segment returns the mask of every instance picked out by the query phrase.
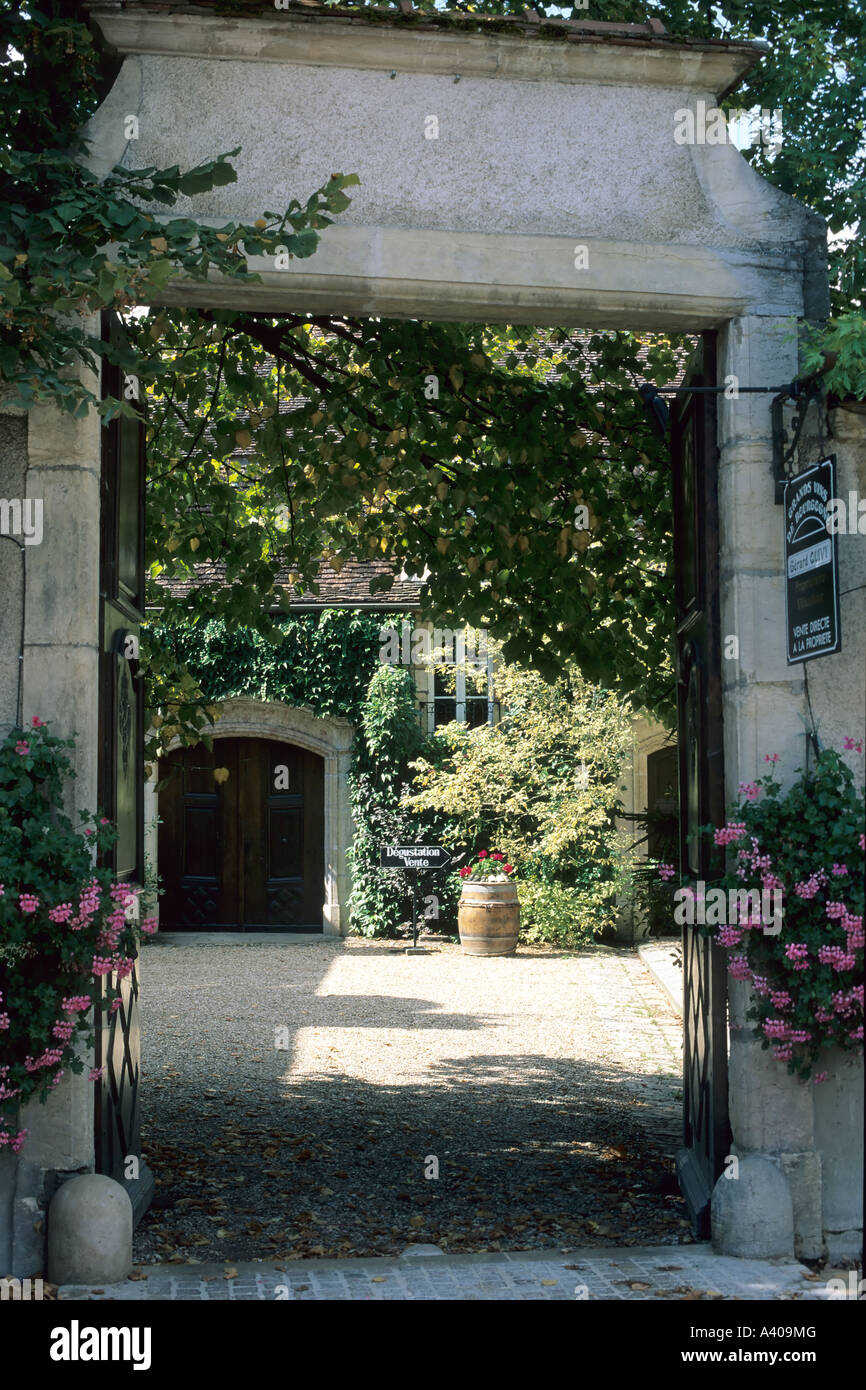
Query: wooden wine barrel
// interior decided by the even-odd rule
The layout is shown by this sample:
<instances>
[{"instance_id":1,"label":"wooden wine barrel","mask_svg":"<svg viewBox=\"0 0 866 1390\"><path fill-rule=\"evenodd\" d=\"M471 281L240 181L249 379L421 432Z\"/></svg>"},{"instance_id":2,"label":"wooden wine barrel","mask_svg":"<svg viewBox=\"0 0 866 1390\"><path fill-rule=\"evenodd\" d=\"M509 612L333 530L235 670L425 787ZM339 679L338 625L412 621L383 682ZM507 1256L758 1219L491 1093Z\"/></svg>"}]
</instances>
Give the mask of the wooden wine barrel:
<instances>
[{"instance_id":1,"label":"wooden wine barrel","mask_svg":"<svg viewBox=\"0 0 866 1390\"><path fill-rule=\"evenodd\" d=\"M470 881L464 882L458 906L458 926L463 954L483 956L512 955L516 949L520 924L520 910L516 886L511 882Z\"/></svg>"}]
</instances>

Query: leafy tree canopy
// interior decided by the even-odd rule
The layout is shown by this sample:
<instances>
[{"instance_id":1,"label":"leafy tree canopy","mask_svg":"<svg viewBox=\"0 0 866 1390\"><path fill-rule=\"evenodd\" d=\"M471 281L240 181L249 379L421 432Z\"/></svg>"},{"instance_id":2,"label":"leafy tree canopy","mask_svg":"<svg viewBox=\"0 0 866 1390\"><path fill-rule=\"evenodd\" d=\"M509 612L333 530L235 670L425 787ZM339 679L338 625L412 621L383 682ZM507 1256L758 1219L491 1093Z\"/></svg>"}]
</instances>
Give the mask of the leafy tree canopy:
<instances>
[{"instance_id":1,"label":"leafy tree canopy","mask_svg":"<svg viewBox=\"0 0 866 1390\"><path fill-rule=\"evenodd\" d=\"M296 319L267 322L214 312L203 328L199 313L144 320L136 332L161 337L166 375L153 383L148 476L149 554L154 581L171 576L195 581L194 593L173 599L159 582L151 588L167 622L219 616L269 631L272 609L289 602L277 578L287 567L296 588L315 591L320 556L338 571L348 557L390 559L395 570L426 577L422 594L428 613L444 624L485 626L504 641L507 660L531 662L554 675L564 658L577 660L589 680L605 678L641 703L663 707L673 694L664 614L670 603L670 502L666 453L651 432L635 387L645 373L665 381L676 372L676 355L668 340L640 342L623 333L572 335L478 325ZM373 584L383 592L392 581L385 575Z\"/></svg>"}]
</instances>

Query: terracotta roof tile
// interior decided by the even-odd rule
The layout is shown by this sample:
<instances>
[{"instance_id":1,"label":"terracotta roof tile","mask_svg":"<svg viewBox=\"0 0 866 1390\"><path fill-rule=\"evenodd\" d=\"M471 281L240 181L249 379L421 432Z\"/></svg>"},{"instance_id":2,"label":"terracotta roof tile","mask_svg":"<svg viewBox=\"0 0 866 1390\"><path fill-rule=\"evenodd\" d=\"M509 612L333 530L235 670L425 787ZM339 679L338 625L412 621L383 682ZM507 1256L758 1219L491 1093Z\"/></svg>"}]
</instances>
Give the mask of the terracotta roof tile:
<instances>
[{"instance_id":1,"label":"terracotta roof tile","mask_svg":"<svg viewBox=\"0 0 866 1390\"><path fill-rule=\"evenodd\" d=\"M291 608L371 607L375 609L398 608L408 610L418 609L421 580L407 577L397 570L394 563L383 559L370 561L347 560L338 575L325 561L320 567L317 579L319 595L309 592L292 594ZM195 565L194 576L187 579L158 579L157 583L168 590L174 598L183 598L200 586L213 583L220 584L224 578L224 567L211 564ZM386 574L395 574L394 583L390 589L370 594L370 581ZM278 583L282 589L289 589L287 570L278 575Z\"/></svg>"}]
</instances>

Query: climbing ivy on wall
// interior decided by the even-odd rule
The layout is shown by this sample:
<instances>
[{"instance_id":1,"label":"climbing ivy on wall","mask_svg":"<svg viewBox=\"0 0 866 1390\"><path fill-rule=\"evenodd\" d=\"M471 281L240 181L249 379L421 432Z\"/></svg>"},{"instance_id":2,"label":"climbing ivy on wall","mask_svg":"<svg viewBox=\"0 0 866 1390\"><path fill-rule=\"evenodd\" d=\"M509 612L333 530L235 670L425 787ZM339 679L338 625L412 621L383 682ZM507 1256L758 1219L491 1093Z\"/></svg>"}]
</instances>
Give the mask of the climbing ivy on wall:
<instances>
[{"instance_id":1,"label":"climbing ivy on wall","mask_svg":"<svg viewBox=\"0 0 866 1390\"><path fill-rule=\"evenodd\" d=\"M358 725L369 681L378 664L381 626L395 622L392 615L353 610L331 609L316 613L288 615L280 619L276 630L265 636L249 626L229 627L224 620L212 620L196 626L153 624L151 642L169 652L172 658L185 664L206 703L215 704L223 700L245 696L311 708L319 716L343 717Z\"/></svg>"},{"instance_id":2,"label":"climbing ivy on wall","mask_svg":"<svg viewBox=\"0 0 866 1390\"><path fill-rule=\"evenodd\" d=\"M401 870L381 870L380 849L389 843L451 843L451 827L448 816L403 805L401 799L411 781L410 759L428 750L429 740L421 731L415 710L413 678L408 670L380 664L371 676L361 712L361 736L357 741L350 784L355 832L350 858L353 881L350 909L352 930L367 937L396 937L409 926L411 915L412 875ZM455 874L430 873L416 876L419 910L424 903L425 925L439 931L455 933L459 880Z\"/></svg>"}]
</instances>

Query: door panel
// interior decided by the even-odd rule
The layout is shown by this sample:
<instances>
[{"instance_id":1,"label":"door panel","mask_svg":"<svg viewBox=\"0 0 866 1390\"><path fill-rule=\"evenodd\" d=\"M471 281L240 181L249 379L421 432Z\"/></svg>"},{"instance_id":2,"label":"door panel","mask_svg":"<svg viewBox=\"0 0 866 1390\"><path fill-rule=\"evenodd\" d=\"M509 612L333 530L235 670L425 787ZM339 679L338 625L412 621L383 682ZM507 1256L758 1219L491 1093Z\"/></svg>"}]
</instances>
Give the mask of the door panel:
<instances>
[{"instance_id":1,"label":"door panel","mask_svg":"<svg viewBox=\"0 0 866 1390\"><path fill-rule=\"evenodd\" d=\"M321 930L324 870L323 763L316 755L289 745L262 739L222 739L211 754L202 749L176 751L167 760L162 775L172 774L160 797L159 863L165 889L160 918L165 930ZM215 783L212 769L225 766L230 775L223 783Z\"/></svg>"},{"instance_id":2,"label":"door panel","mask_svg":"<svg viewBox=\"0 0 866 1390\"><path fill-rule=\"evenodd\" d=\"M138 641L144 601L144 514L145 422L140 407L135 418L116 418L102 428L100 506L100 620L98 800L100 811L117 827L117 841L106 858L118 880L140 886L143 873L143 688L138 673ZM136 1222L146 1208L153 1190L153 1178L139 1154L139 969L137 960L130 975L121 982L121 1007L113 1013L97 1011L95 1021L95 1063L103 1072L95 1093L95 1170L122 1182L131 1199ZM125 397L122 370L102 357L102 396ZM119 350L125 347L123 328L115 315L104 313L101 326L103 340ZM129 1171L128 1159L138 1159L138 1176Z\"/></svg>"},{"instance_id":3,"label":"door panel","mask_svg":"<svg viewBox=\"0 0 866 1390\"><path fill-rule=\"evenodd\" d=\"M237 875L227 872L232 862L231 853L227 854L226 801L222 786L213 780L214 767L225 763L221 749L218 763L213 752L201 746L195 749L177 750L161 762L160 776L170 780L160 793L159 868L165 890L160 907L160 923L167 929L202 929L236 924L237 916L234 901Z\"/></svg>"},{"instance_id":4,"label":"door panel","mask_svg":"<svg viewBox=\"0 0 866 1390\"><path fill-rule=\"evenodd\" d=\"M724 823L724 796L717 485L716 396L699 393L682 395L672 417L672 441L677 637L678 733L680 800L680 855L683 883L710 880L715 868L712 845L697 833L701 825ZM708 1235L710 1195L723 1167L730 1140L727 1097L727 1003L725 951L696 928L683 926L684 1024L684 1142L677 1158L678 1176L697 1235ZM686 385L715 385L715 334L703 334L700 351L686 378Z\"/></svg>"}]
</instances>

